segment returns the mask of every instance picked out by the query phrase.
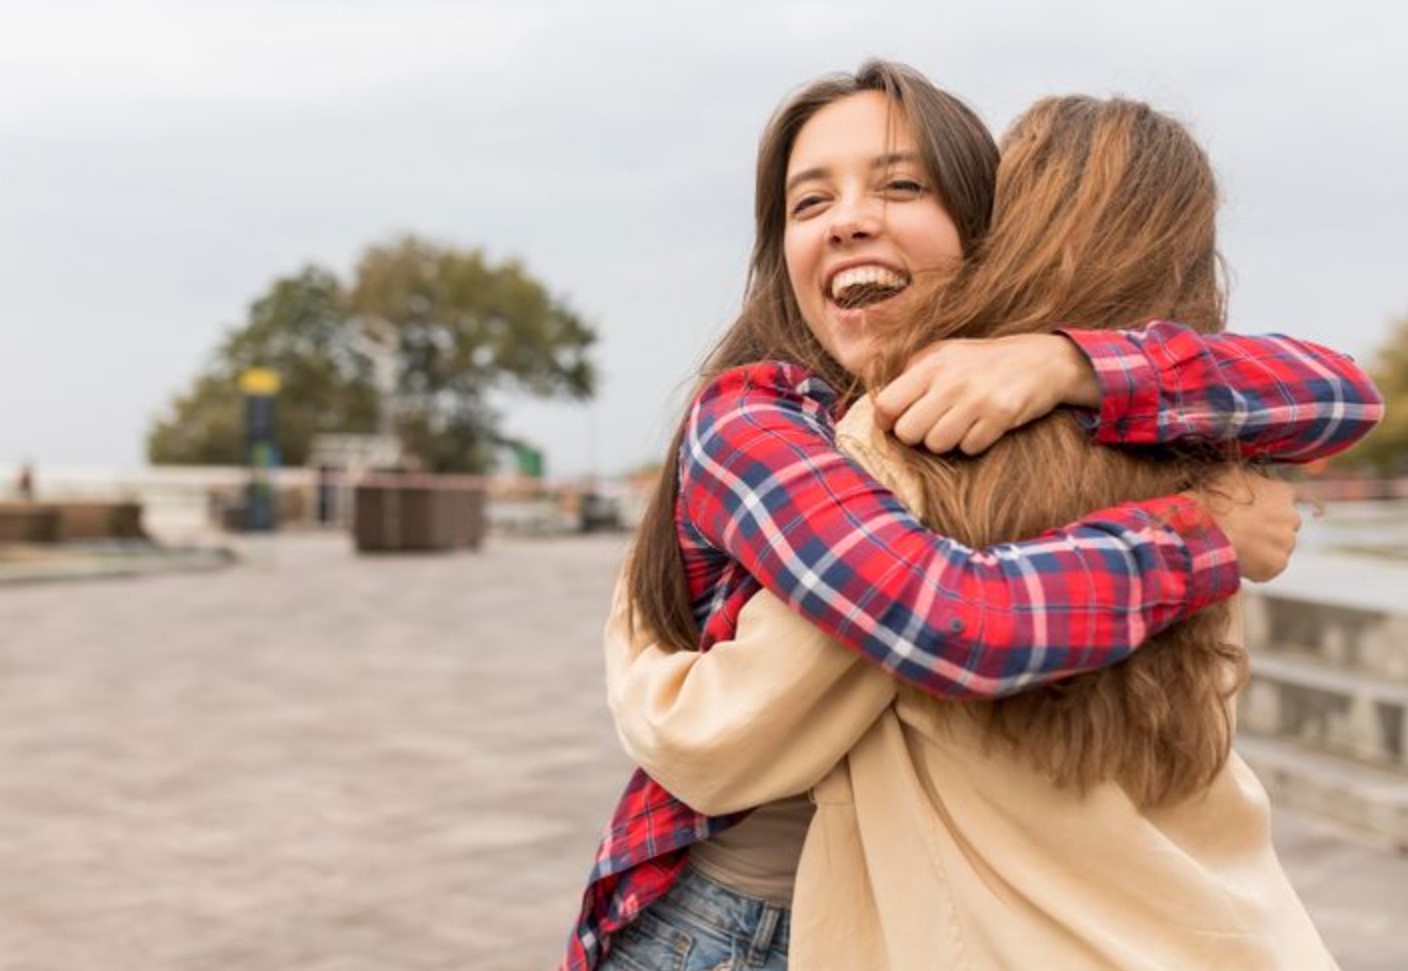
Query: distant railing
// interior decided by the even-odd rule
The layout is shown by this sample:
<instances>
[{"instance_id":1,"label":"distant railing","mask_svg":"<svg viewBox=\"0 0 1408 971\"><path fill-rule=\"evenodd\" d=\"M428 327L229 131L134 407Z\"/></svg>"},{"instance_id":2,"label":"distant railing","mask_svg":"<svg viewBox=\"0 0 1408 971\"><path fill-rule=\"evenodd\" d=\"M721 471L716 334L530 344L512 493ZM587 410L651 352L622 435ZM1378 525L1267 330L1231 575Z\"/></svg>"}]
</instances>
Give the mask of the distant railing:
<instances>
[{"instance_id":1,"label":"distant railing","mask_svg":"<svg viewBox=\"0 0 1408 971\"><path fill-rule=\"evenodd\" d=\"M1325 502L1408 499L1408 477L1377 477L1315 476L1297 482L1298 492L1306 499Z\"/></svg>"},{"instance_id":2,"label":"distant railing","mask_svg":"<svg viewBox=\"0 0 1408 971\"><path fill-rule=\"evenodd\" d=\"M1277 801L1331 818L1408 849L1408 583L1406 579L1404 600L1396 605L1355 604L1301 591L1290 593L1271 587L1248 593L1246 600L1246 640L1252 655L1252 679L1239 700L1239 748Z\"/></svg>"}]
</instances>

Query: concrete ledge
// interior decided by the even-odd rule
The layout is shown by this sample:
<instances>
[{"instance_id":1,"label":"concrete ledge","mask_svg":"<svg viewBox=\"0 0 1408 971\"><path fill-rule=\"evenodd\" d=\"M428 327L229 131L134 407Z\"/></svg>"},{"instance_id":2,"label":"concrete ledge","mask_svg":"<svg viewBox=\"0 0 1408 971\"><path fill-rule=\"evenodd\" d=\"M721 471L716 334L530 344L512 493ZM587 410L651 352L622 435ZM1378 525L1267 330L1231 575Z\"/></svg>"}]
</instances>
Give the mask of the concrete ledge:
<instances>
[{"instance_id":1,"label":"concrete ledge","mask_svg":"<svg viewBox=\"0 0 1408 971\"><path fill-rule=\"evenodd\" d=\"M1252 767L1268 790L1274 803L1283 804L1343 823L1362 833L1387 841L1401 850L1408 850L1408 780L1403 775L1356 764L1308 750L1292 742L1243 733L1236 740L1236 749Z\"/></svg>"},{"instance_id":2,"label":"concrete ledge","mask_svg":"<svg viewBox=\"0 0 1408 971\"><path fill-rule=\"evenodd\" d=\"M1328 606L1352 607L1368 611L1408 614L1408 564L1387 559L1370 558L1360 554L1349 554L1303 549L1296 552L1285 572L1267 585L1248 585L1254 596L1262 594Z\"/></svg>"},{"instance_id":3,"label":"concrete ledge","mask_svg":"<svg viewBox=\"0 0 1408 971\"><path fill-rule=\"evenodd\" d=\"M1244 598L1247 641L1259 659L1270 656L1312 657L1343 671L1351 671L1408 686L1408 602L1395 609L1331 603L1306 595L1261 589ZM1402 595L1408 600L1408 586Z\"/></svg>"},{"instance_id":4,"label":"concrete ledge","mask_svg":"<svg viewBox=\"0 0 1408 971\"><path fill-rule=\"evenodd\" d=\"M1249 731L1291 739L1308 748L1373 763L1402 772L1408 772L1408 685L1379 679L1312 660L1275 654L1255 657L1252 680L1239 700L1239 723Z\"/></svg>"},{"instance_id":5,"label":"concrete ledge","mask_svg":"<svg viewBox=\"0 0 1408 971\"><path fill-rule=\"evenodd\" d=\"M0 586L67 580L85 580L221 569L234 563L236 558L231 550L220 548L165 548L146 543L113 543L69 546L11 546L0 553Z\"/></svg>"}]
</instances>

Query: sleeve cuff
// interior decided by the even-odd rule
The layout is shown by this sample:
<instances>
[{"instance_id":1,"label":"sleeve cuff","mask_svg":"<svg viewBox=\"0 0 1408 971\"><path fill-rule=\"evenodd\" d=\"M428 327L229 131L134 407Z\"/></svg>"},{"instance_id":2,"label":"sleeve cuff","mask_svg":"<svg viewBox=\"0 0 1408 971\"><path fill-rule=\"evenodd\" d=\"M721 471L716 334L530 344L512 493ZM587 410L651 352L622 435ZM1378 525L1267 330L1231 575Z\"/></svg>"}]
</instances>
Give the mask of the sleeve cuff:
<instances>
[{"instance_id":1,"label":"sleeve cuff","mask_svg":"<svg viewBox=\"0 0 1408 971\"><path fill-rule=\"evenodd\" d=\"M1228 598L1239 590L1241 581L1235 552L1226 535L1207 512L1194 500L1185 496L1173 496L1141 504L1181 538L1188 554L1189 587L1187 592L1188 614Z\"/></svg>"},{"instance_id":2,"label":"sleeve cuff","mask_svg":"<svg viewBox=\"0 0 1408 971\"><path fill-rule=\"evenodd\" d=\"M1129 332L1088 330L1062 328L1055 331L1073 342L1092 364L1101 390L1101 406L1098 413L1083 409L1075 409L1082 424L1101 443L1144 444L1156 442L1159 399L1157 374L1141 346Z\"/></svg>"}]
</instances>

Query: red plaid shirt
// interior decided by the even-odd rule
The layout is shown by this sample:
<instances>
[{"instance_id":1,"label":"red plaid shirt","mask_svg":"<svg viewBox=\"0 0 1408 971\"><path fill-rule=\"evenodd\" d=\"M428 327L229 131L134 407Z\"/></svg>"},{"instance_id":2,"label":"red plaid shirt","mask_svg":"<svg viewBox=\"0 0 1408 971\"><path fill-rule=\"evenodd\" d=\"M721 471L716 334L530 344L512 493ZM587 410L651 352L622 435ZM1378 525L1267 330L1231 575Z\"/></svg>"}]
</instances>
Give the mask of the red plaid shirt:
<instances>
[{"instance_id":1,"label":"red plaid shirt","mask_svg":"<svg viewBox=\"0 0 1408 971\"><path fill-rule=\"evenodd\" d=\"M766 362L730 371L708 385L694 402L680 458L679 534L703 650L733 635L741 606L763 585L833 637L905 680L942 697L1000 697L1060 677L1113 665L1156 631L1237 590L1235 556L1221 533L1191 501L1176 497L1118 506L1028 541L976 551L925 530L884 487L835 449L836 394L798 365ZM1112 443L1157 443L1190 438L1238 441L1246 454L1302 462L1340 452L1362 437L1382 415L1382 404L1370 381L1346 356L1284 337L1205 336L1166 322L1138 332L1066 332L1092 359L1103 390L1101 414L1088 418L1097 440ZM668 890L683 867L689 846L738 822L746 813L714 818L695 813L638 769L629 782L601 845L562 969L584 971L596 967L613 934Z\"/></svg>"}]
</instances>

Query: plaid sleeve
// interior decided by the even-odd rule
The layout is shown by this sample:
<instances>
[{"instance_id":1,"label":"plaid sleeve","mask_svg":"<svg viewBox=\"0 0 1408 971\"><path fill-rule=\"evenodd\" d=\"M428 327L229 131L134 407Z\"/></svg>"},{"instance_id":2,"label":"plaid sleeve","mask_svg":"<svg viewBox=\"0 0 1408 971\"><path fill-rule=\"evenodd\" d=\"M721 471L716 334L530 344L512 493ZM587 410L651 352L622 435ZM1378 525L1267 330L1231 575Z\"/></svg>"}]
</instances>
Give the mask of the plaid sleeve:
<instances>
[{"instance_id":1,"label":"plaid sleeve","mask_svg":"<svg viewBox=\"0 0 1408 971\"><path fill-rule=\"evenodd\" d=\"M1245 456L1305 463L1344 451L1364 437L1383 416L1383 402L1371 379L1348 357L1315 344L1277 335L1201 334L1175 323L1157 320L1141 331L1063 331L1093 363L1104 396L1099 415L1085 419L1099 441L1109 444L1156 444L1185 439L1238 442Z\"/></svg>"},{"instance_id":2,"label":"plaid sleeve","mask_svg":"<svg viewBox=\"0 0 1408 971\"><path fill-rule=\"evenodd\" d=\"M1221 532L1192 501L1177 496L1107 509L1037 538L977 551L925 529L886 489L836 449L830 390L800 367L765 363L729 371L707 387L693 407L681 454L680 523L703 545L740 563L754 578L827 633L918 687L943 697L994 697L1117 662L1155 632L1238 589L1234 552Z\"/></svg>"}]
</instances>

